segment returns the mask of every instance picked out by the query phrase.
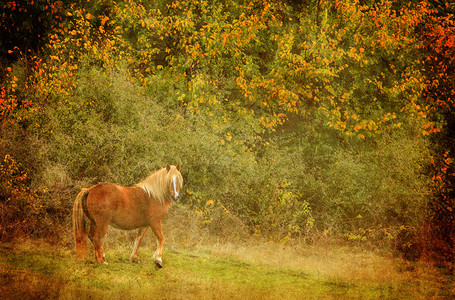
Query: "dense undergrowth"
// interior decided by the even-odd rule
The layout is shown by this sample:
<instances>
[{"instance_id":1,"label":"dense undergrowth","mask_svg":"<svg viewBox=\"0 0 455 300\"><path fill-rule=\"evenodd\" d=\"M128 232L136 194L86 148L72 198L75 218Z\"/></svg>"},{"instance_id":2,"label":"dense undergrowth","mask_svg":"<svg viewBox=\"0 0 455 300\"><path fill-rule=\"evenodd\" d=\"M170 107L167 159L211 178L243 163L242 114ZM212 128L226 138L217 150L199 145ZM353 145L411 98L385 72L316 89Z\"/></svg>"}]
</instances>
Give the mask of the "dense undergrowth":
<instances>
[{"instance_id":1,"label":"dense undergrowth","mask_svg":"<svg viewBox=\"0 0 455 300\"><path fill-rule=\"evenodd\" d=\"M0 206L0 240L7 241L19 236L49 237L57 239L69 229L72 202L79 189L103 181L132 185L166 163L180 163L185 181L182 203L193 210L197 218L216 234L219 220L239 223L251 234L284 241L295 239L308 243L336 239L352 243L394 246L411 260L434 250L450 261L453 245L450 235L453 218L449 184L453 175L450 148L438 139L450 136L451 98L433 99L434 78L441 69L430 72L428 66L441 52L428 46L429 37L437 39L437 26L449 30L451 7L436 11L437 5L433 1L407 4L403 1L310 1L306 3L271 1L100 1L60 1L42 0L2 3L5 18L0 23L5 42L1 43ZM453 47L447 42L440 45L446 50L443 63L447 65Z\"/></svg>"}]
</instances>

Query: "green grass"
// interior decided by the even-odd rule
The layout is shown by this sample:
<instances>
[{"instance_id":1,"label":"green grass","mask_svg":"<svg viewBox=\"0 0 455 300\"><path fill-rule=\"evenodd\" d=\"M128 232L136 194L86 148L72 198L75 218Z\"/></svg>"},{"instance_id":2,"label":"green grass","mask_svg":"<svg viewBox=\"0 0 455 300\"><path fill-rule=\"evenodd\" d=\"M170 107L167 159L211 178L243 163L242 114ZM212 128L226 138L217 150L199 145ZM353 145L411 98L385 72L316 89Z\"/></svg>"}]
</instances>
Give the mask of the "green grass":
<instances>
[{"instance_id":1,"label":"green grass","mask_svg":"<svg viewBox=\"0 0 455 300\"><path fill-rule=\"evenodd\" d=\"M164 269L158 269L154 266L150 245L140 249L138 265L129 262L129 248L123 246L111 247L105 255L110 265L99 265L90 260L78 263L72 249L34 241L13 244L2 244L0 248L0 294L3 299L154 299L297 299L343 298L374 299L380 298L413 299L454 295L454 275L443 275L433 268L420 263L410 264L398 259L349 248L328 249L311 247L299 249L272 244L232 245L215 244L188 248L168 247L163 256Z\"/></svg>"}]
</instances>

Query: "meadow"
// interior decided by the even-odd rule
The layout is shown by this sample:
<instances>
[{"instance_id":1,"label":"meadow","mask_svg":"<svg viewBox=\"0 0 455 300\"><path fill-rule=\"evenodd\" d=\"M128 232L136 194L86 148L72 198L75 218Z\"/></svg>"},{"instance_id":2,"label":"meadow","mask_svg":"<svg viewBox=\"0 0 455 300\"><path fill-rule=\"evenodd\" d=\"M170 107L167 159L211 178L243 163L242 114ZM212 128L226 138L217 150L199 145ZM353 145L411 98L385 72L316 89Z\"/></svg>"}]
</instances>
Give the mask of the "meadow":
<instances>
[{"instance_id":1,"label":"meadow","mask_svg":"<svg viewBox=\"0 0 455 300\"><path fill-rule=\"evenodd\" d=\"M273 244L236 245L232 244L217 244L194 247L168 247L164 254L164 269L156 269L152 256L153 251L149 246L142 249L140 263L134 264L129 261L129 253L133 244L113 247L106 254L109 265L94 264L93 261L78 262L72 249L53 245L40 241L26 241L18 244L2 244L0 258L0 290L3 299L95 299L282 299L356 298L361 299L426 299L434 297L449 298L455 294L454 278L424 264L405 262L399 259L368 251L339 247L329 249L321 247L296 248Z\"/></svg>"},{"instance_id":2,"label":"meadow","mask_svg":"<svg viewBox=\"0 0 455 300\"><path fill-rule=\"evenodd\" d=\"M110 228L105 246L108 265L95 264L92 251L85 261L77 261L70 238L56 244L45 240L29 239L2 244L0 248L0 293L3 299L100 299L338 299L425 299L432 298L445 299L455 295L455 277L422 261L410 262L388 252L356 246L331 243L325 244L280 243L246 235L240 238L214 236L196 224L198 220L192 220L190 214L182 214L183 209L179 207L173 210L165 223L166 238L163 259L164 266L161 270L155 267L152 255L155 248L155 239L152 234L147 235L145 245L139 250L139 264L129 262L129 254L132 249L134 234Z\"/></svg>"}]
</instances>

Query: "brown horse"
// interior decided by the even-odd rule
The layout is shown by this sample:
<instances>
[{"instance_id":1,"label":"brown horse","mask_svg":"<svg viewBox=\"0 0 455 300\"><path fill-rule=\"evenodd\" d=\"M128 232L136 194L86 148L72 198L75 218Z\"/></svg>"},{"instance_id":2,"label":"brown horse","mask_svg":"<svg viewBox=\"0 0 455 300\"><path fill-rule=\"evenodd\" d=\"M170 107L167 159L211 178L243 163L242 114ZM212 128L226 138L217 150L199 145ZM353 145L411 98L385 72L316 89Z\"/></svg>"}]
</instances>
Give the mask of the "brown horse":
<instances>
[{"instance_id":1,"label":"brown horse","mask_svg":"<svg viewBox=\"0 0 455 300\"><path fill-rule=\"evenodd\" d=\"M155 263L158 267L162 268L162 250L164 239L162 228L162 220L167 214L169 206L173 200L178 201L180 190L183 184L183 180L180 170L180 164L173 166L168 165L164 168L156 171L134 187L125 187L109 183L101 183L86 189L82 189L76 198L73 209L73 230L76 247L77 256L81 259L85 257L88 251L87 235L94 245L96 262L105 264L102 244L109 225L119 229L128 230L139 229L134 245L133 251L130 258L132 262L137 262L137 253L148 227L152 229L157 238L157 248L154 254ZM87 233L87 218L91 227Z\"/></svg>"}]
</instances>

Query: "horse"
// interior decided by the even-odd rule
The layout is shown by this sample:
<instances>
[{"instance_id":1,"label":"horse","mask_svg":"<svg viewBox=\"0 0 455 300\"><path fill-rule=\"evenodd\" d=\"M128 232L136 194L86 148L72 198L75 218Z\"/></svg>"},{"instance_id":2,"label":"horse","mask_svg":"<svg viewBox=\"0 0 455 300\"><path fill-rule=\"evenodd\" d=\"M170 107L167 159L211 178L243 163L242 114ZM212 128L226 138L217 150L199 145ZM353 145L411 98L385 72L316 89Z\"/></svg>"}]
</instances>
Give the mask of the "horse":
<instances>
[{"instance_id":1,"label":"horse","mask_svg":"<svg viewBox=\"0 0 455 300\"><path fill-rule=\"evenodd\" d=\"M96 263L107 264L103 251L103 240L107 232L109 225L117 229L128 230L139 229L134 243L134 247L130 257L131 262L137 262L138 250L148 229L151 228L157 238L157 248L153 255L155 263L158 268L162 268L162 251L164 240L162 225L162 220L167 214L172 200L177 201L183 184L183 178L180 172L181 168L179 163L175 166L167 164L167 166L154 172L144 180L132 187L126 187L110 183L101 183L88 188L83 188L76 197L73 208L73 232L77 257L82 260L88 253L87 235L94 246ZM89 223L89 229L87 232L87 223Z\"/></svg>"}]
</instances>

